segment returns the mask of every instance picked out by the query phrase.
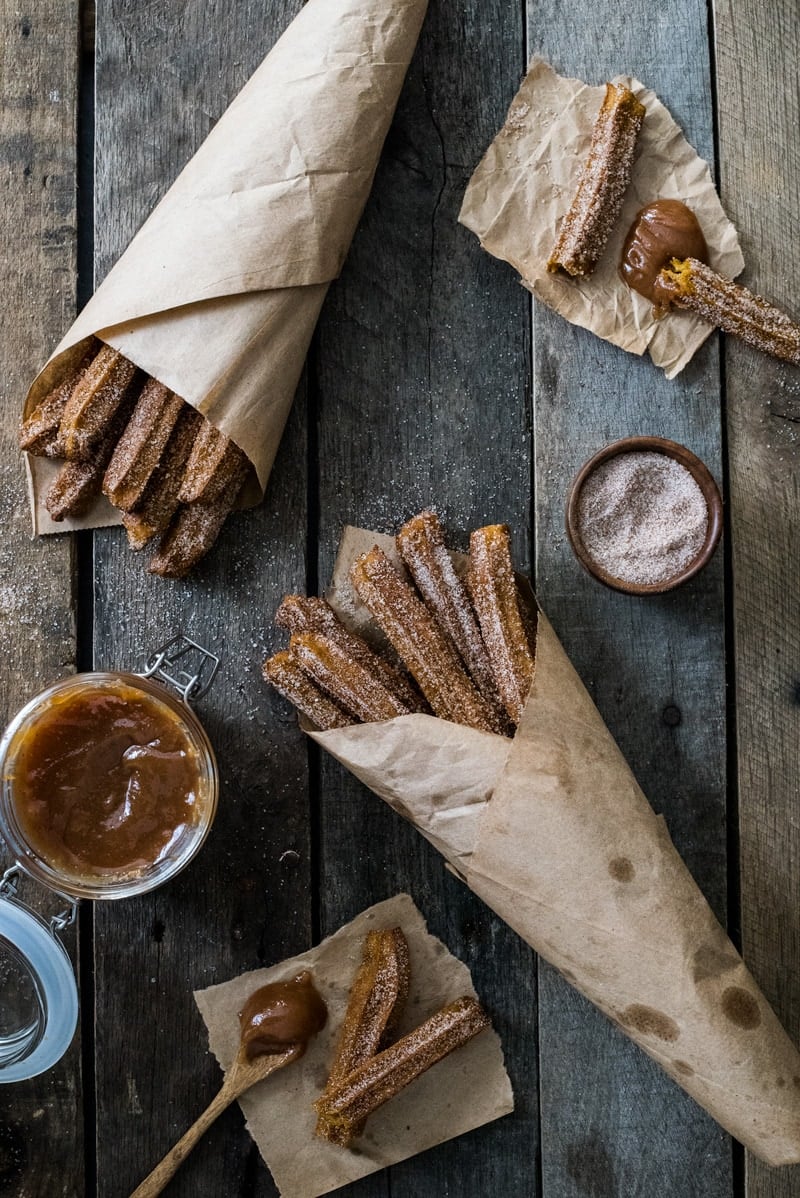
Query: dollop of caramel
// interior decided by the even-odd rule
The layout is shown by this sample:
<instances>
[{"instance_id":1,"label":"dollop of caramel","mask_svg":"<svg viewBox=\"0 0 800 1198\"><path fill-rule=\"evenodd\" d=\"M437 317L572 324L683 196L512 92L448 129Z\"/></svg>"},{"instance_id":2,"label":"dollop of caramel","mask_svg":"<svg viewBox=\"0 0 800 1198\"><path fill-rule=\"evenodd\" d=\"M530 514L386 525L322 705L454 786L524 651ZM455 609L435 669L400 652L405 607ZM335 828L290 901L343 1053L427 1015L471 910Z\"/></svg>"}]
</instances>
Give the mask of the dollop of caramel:
<instances>
[{"instance_id":1,"label":"dollop of caramel","mask_svg":"<svg viewBox=\"0 0 800 1198\"><path fill-rule=\"evenodd\" d=\"M310 971L304 971L291 980L267 984L253 993L248 999L239 1015L241 1032L240 1043L248 1060L263 1055L281 1054L294 1047L298 1049L298 1057L303 1054L311 1038L324 1027L327 1020L327 1007L315 987Z\"/></svg>"},{"instance_id":2,"label":"dollop of caramel","mask_svg":"<svg viewBox=\"0 0 800 1198\"><path fill-rule=\"evenodd\" d=\"M656 314L661 315L669 306L669 301L659 294L658 279L659 271L674 258L682 260L691 256L707 264L708 250L702 230L693 212L679 200L660 199L640 209L628 233L624 244L619 270L623 281L636 292L653 302Z\"/></svg>"}]
</instances>

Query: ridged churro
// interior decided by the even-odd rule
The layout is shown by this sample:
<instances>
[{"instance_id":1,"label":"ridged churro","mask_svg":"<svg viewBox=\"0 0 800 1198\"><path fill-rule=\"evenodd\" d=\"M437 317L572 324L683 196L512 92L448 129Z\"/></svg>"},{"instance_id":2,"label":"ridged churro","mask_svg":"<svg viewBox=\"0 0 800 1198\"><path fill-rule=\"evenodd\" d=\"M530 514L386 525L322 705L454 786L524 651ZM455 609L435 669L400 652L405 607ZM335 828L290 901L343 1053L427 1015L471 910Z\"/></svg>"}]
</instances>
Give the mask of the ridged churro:
<instances>
[{"instance_id":1,"label":"ridged churro","mask_svg":"<svg viewBox=\"0 0 800 1198\"><path fill-rule=\"evenodd\" d=\"M321 1102L345 1080L348 1075L379 1051L395 1028L407 998L410 976L408 944L401 929L397 927L369 932L365 940L361 964L352 986L344 1019L338 1037L335 1054ZM315 1134L334 1143L347 1143L351 1135L339 1126L330 1125L320 1116Z\"/></svg>"},{"instance_id":2,"label":"ridged churro","mask_svg":"<svg viewBox=\"0 0 800 1198\"><path fill-rule=\"evenodd\" d=\"M575 195L560 228L556 242L547 264L548 271L555 272L561 271L572 277L586 276L592 273L603 251L619 212L629 184L637 139L645 116L645 108L630 90L622 86L607 82L605 96L593 128L588 156L581 170Z\"/></svg>"},{"instance_id":3,"label":"ridged churro","mask_svg":"<svg viewBox=\"0 0 800 1198\"><path fill-rule=\"evenodd\" d=\"M232 479L244 474L248 464L246 456L226 435L206 421L200 429L185 469L180 494L181 503L191 503L196 501L211 502L222 494Z\"/></svg>"},{"instance_id":4,"label":"ridged churro","mask_svg":"<svg viewBox=\"0 0 800 1198\"><path fill-rule=\"evenodd\" d=\"M365 722L379 721L410 713L409 709L396 698L373 673L358 662L335 641L320 633L307 632L292 635L289 648L305 672L346 711Z\"/></svg>"},{"instance_id":5,"label":"ridged churro","mask_svg":"<svg viewBox=\"0 0 800 1198\"><path fill-rule=\"evenodd\" d=\"M465 996L448 1004L412 1031L353 1070L336 1085L325 1092L315 1105L321 1121L347 1142L357 1134L357 1130L372 1112L391 1099L430 1068L490 1026L490 1020L475 998Z\"/></svg>"},{"instance_id":6,"label":"ridged churro","mask_svg":"<svg viewBox=\"0 0 800 1198\"><path fill-rule=\"evenodd\" d=\"M396 539L398 550L418 589L481 692L500 718L501 704L489 658L467 589L455 570L452 558L445 545L438 516L433 511L425 511L410 519L398 532Z\"/></svg>"},{"instance_id":7,"label":"ridged churro","mask_svg":"<svg viewBox=\"0 0 800 1198\"><path fill-rule=\"evenodd\" d=\"M117 444L103 480L103 491L114 506L123 511L130 511L138 504L153 472L156 468L185 402L160 382L149 377L141 391L129 421Z\"/></svg>"},{"instance_id":8,"label":"ridged churro","mask_svg":"<svg viewBox=\"0 0 800 1198\"><path fill-rule=\"evenodd\" d=\"M410 711L428 711L428 706L404 673L371 649L364 639L346 629L325 599L298 595L286 595L281 603L275 617L275 623L292 634L304 632L319 632L336 642L342 649L367 670L371 671L396 698Z\"/></svg>"},{"instance_id":9,"label":"ridged churro","mask_svg":"<svg viewBox=\"0 0 800 1198\"><path fill-rule=\"evenodd\" d=\"M101 441L95 445L89 458L83 461L65 461L45 496L44 504L53 520L59 522L63 519L79 517L84 514L92 502L100 493L104 474L129 415L134 401L134 393L128 393L115 413Z\"/></svg>"},{"instance_id":10,"label":"ridged churro","mask_svg":"<svg viewBox=\"0 0 800 1198\"><path fill-rule=\"evenodd\" d=\"M194 409L185 404L158 464L150 478L140 500L132 511L123 513L122 520L127 532L129 544L133 549L141 549L155 537L165 533L179 506L179 495L184 467L203 421L202 416Z\"/></svg>"},{"instance_id":11,"label":"ridged churro","mask_svg":"<svg viewBox=\"0 0 800 1198\"><path fill-rule=\"evenodd\" d=\"M197 501L180 506L174 519L147 568L150 573L169 578L183 578L207 553L214 543L242 488L245 476L244 471L241 476L233 478L221 495L209 502Z\"/></svg>"},{"instance_id":12,"label":"ridged churro","mask_svg":"<svg viewBox=\"0 0 800 1198\"><path fill-rule=\"evenodd\" d=\"M729 279L725 278L697 259L691 257L681 260L675 259L659 272L654 289L654 299L658 308L669 308L672 304L695 313L703 320L735 336L757 349L785 361L800 365L800 326L787 315L768 301Z\"/></svg>"},{"instance_id":13,"label":"ridged churro","mask_svg":"<svg viewBox=\"0 0 800 1198\"><path fill-rule=\"evenodd\" d=\"M500 731L497 720L488 704L460 665L453 650L428 610L398 574L385 554L377 546L354 563L350 574L354 589L411 673L437 716L484 731Z\"/></svg>"},{"instance_id":14,"label":"ridged churro","mask_svg":"<svg viewBox=\"0 0 800 1198\"><path fill-rule=\"evenodd\" d=\"M67 400L62 416L53 456L63 457L70 461L88 461L96 447L106 441L107 434L114 424L116 415L137 384L137 367L111 346L103 344L74 386Z\"/></svg>"},{"instance_id":15,"label":"ridged churro","mask_svg":"<svg viewBox=\"0 0 800 1198\"><path fill-rule=\"evenodd\" d=\"M97 352L97 343L93 341L76 368L65 380L48 392L28 418L22 422L19 432L19 445L21 449L37 456L57 456L59 427L68 400L73 390Z\"/></svg>"},{"instance_id":16,"label":"ridged churro","mask_svg":"<svg viewBox=\"0 0 800 1198\"><path fill-rule=\"evenodd\" d=\"M306 675L291 652L281 651L269 658L263 665L263 674L266 680L282 695L287 699L321 731L348 726L354 721L345 713Z\"/></svg>"},{"instance_id":17,"label":"ridged churro","mask_svg":"<svg viewBox=\"0 0 800 1198\"><path fill-rule=\"evenodd\" d=\"M509 531L506 525L494 525L476 530L471 534L468 585L492 664L498 689L509 715L515 724L519 724L534 676L534 654L520 609L516 582L511 558Z\"/></svg>"}]
</instances>

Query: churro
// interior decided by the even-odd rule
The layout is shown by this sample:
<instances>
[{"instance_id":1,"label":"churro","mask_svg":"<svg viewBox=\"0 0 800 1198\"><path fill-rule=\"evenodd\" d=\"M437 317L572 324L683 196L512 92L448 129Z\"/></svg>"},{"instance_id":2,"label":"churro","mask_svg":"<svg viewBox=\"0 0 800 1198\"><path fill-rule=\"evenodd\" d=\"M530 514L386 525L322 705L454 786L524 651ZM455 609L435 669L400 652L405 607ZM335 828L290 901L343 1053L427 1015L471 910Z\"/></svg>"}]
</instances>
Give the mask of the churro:
<instances>
[{"instance_id":1,"label":"churro","mask_svg":"<svg viewBox=\"0 0 800 1198\"><path fill-rule=\"evenodd\" d=\"M140 393L130 419L117 444L103 480L103 491L114 506L123 511L131 511L141 498L149 480L160 459L185 402L156 379L149 378Z\"/></svg>"},{"instance_id":2,"label":"churro","mask_svg":"<svg viewBox=\"0 0 800 1198\"><path fill-rule=\"evenodd\" d=\"M137 367L111 347L103 344L74 386L65 405L53 454L71 461L88 461L99 444L104 443L109 429L114 425L116 415L136 384Z\"/></svg>"},{"instance_id":3,"label":"churro","mask_svg":"<svg viewBox=\"0 0 800 1198\"><path fill-rule=\"evenodd\" d=\"M47 393L28 418L22 422L19 432L19 445L21 449L37 456L57 456L59 427L68 400L75 386L96 354L98 343L93 340L91 346L80 361L76 369L63 381Z\"/></svg>"},{"instance_id":4,"label":"churro","mask_svg":"<svg viewBox=\"0 0 800 1198\"><path fill-rule=\"evenodd\" d=\"M153 538L165 532L179 507L179 496L184 467L203 421L199 412L185 404L158 464L150 478L140 500L132 511L123 513L122 520L128 535L129 546L134 549L141 549Z\"/></svg>"},{"instance_id":5,"label":"churro","mask_svg":"<svg viewBox=\"0 0 800 1198\"><path fill-rule=\"evenodd\" d=\"M275 616L275 623L292 634L303 632L319 632L336 642L345 652L366 669L372 672L383 684L409 711L426 711L430 709L404 673L371 649L365 640L347 629L324 598L288 595L283 600Z\"/></svg>"},{"instance_id":6,"label":"churro","mask_svg":"<svg viewBox=\"0 0 800 1198\"><path fill-rule=\"evenodd\" d=\"M314 1106L326 1128L332 1128L346 1142L352 1139L368 1116L429 1069L489 1026L490 1020L475 998L465 996L448 1004L411 1032L358 1066L320 1098Z\"/></svg>"},{"instance_id":7,"label":"churro","mask_svg":"<svg viewBox=\"0 0 800 1198\"><path fill-rule=\"evenodd\" d=\"M418 589L462 660L467 670L483 695L499 715L501 706L490 661L466 587L455 571L452 558L445 545L439 520L433 511L424 511L411 519L401 528L396 538L398 550Z\"/></svg>"},{"instance_id":8,"label":"churro","mask_svg":"<svg viewBox=\"0 0 800 1198\"><path fill-rule=\"evenodd\" d=\"M605 96L593 128L588 156L581 170L575 195L560 228L556 242L547 264L548 271L555 272L561 271L572 277L586 276L592 273L604 249L610 233L619 213L629 183L637 139L645 116L645 109L630 90L622 86L607 82Z\"/></svg>"},{"instance_id":9,"label":"churro","mask_svg":"<svg viewBox=\"0 0 800 1198\"><path fill-rule=\"evenodd\" d=\"M321 633L307 632L294 634L290 641L290 649L305 672L346 711L365 722L384 720L409 713L409 709L396 698L369 669L365 668L335 641Z\"/></svg>"},{"instance_id":10,"label":"churro","mask_svg":"<svg viewBox=\"0 0 800 1198\"><path fill-rule=\"evenodd\" d=\"M484 731L500 731L497 720L488 704L460 665L453 650L426 607L417 597L410 586L402 580L384 553L377 546L354 563L350 574L354 589L411 673L437 716Z\"/></svg>"},{"instance_id":11,"label":"churro","mask_svg":"<svg viewBox=\"0 0 800 1198\"><path fill-rule=\"evenodd\" d=\"M518 725L533 680L534 668L533 651L520 608L515 577L511 560L509 531L506 525L495 525L476 530L471 534L468 585L492 664L498 689L510 718Z\"/></svg>"},{"instance_id":12,"label":"churro","mask_svg":"<svg viewBox=\"0 0 800 1198\"><path fill-rule=\"evenodd\" d=\"M180 500L184 503L191 503L196 501L211 502L220 496L233 478L244 474L248 464L246 455L225 435L206 420L199 432L184 471L184 476L180 492Z\"/></svg>"},{"instance_id":13,"label":"churro","mask_svg":"<svg viewBox=\"0 0 800 1198\"><path fill-rule=\"evenodd\" d=\"M229 513L232 509L241 490L245 476L243 471L241 475L233 478L221 495L210 501L196 501L179 507L173 522L167 531L148 567L149 572L163 577L182 578L205 556L214 544Z\"/></svg>"},{"instance_id":14,"label":"churro","mask_svg":"<svg viewBox=\"0 0 800 1198\"><path fill-rule=\"evenodd\" d=\"M95 446L87 461L65 461L45 496L45 507L54 521L81 516L100 493L103 477L117 441L124 428L134 400L133 393L128 393L123 399L103 437Z\"/></svg>"},{"instance_id":15,"label":"churro","mask_svg":"<svg viewBox=\"0 0 800 1198\"><path fill-rule=\"evenodd\" d=\"M269 658L263 665L263 674L266 680L282 695L287 699L321 731L348 726L353 722L304 672L291 651L281 651Z\"/></svg>"},{"instance_id":16,"label":"churro","mask_svg":"<svg viewBox=\"0 0 800 1198\"><path fill-rule=\"evenodd\" d=\"M786 314L765 299L717 273L698 259L690 257L682 260L675 259L659 272L654 290L654 299L658 307L669 308L672 304L695 313L703 320L735 336L757 349L785 361L800 365L800 326Z\"/></svg>"},{"instance_id":17,"label":"churro","mask_svg":"<svg viewBox=\"0 0 800 1198\"><path fill-rule=\"evenodd\" d=\"M341 1084L351 1072L376 1054L395 1028L407 998L410 979L408 944L401 929L397 927L370 932L365 940L361 964L352 986L344 1019L338 1037L335 1054L321 1101ZM336 1143L346 1143L350 1136L342 1128L329 1124L320 1116L315 1134Z\"/></svg>"}]
</instances>

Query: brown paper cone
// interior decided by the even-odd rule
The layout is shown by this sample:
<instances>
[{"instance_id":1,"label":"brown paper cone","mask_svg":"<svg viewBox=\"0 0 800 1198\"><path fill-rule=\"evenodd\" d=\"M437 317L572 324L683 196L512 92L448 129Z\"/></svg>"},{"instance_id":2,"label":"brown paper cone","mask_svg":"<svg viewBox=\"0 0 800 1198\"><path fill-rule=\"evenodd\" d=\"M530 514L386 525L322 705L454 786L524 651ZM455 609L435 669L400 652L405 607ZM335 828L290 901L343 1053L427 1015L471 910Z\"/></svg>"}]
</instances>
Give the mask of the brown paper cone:
<instances>
[{"instance_id":1,"label":"brown paper cone","mask_svg":"<svg viewBox=\"0 0 800 1198\"><path fill-rule=\"evenodd\" d=\"M421 715L311 735L425 834L457 869L471 889L633 1039L728 1130L769 1165L800 1162L800 1057L675 850L662 819L654 813L545 617L539 614L535 681L513 743ZM333 596L342 593L350 564L359 551L388 539L348 528L340 548Z\"/></svg>"},{"instance_id":2,"label":"brown paper cone","mask_svg":"<svg viewBox=\"0 0 800 1198\"><path fill-rule=\"evenodd\" d=\"M48 390L67 376L85 338L97 334L206 415L247 453L265 487L328 284L339 274L368 194L426 9L427 0L309 0L200 147L88 303L30 389L25 406L26 416ZM52 524L41 502L56 467L45 459L29 459L35 533L110 523L116 518L104 503L82 521Z\"/></svg>"}]
</instances>

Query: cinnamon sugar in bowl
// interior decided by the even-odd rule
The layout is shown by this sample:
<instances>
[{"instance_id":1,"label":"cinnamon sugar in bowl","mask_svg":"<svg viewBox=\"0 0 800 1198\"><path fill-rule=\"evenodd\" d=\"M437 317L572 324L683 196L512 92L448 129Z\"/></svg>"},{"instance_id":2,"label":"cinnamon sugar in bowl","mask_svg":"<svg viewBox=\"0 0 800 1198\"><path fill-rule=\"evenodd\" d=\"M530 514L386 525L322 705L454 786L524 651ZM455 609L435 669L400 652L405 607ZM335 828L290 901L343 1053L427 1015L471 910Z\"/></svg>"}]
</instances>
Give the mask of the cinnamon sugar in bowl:
<instances>
[{"instance_id":1,"label":"cinnamon sugar in bowl","mask_svg":"<svg viewBox=\"0 0 800 1198\"><path fill-rule=\"evenodd\" d=\"M712 557L722 531L722 502L718 487L706 466L690 451L678 443L655 437L630 437L608 445L584 464L573 483L567 506L567 533L574 552L585 569L607 586L634 595L661 593L675 588L695 575Z\"/></svg>"}]
</instances>

